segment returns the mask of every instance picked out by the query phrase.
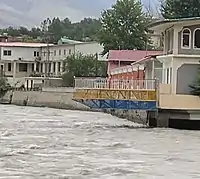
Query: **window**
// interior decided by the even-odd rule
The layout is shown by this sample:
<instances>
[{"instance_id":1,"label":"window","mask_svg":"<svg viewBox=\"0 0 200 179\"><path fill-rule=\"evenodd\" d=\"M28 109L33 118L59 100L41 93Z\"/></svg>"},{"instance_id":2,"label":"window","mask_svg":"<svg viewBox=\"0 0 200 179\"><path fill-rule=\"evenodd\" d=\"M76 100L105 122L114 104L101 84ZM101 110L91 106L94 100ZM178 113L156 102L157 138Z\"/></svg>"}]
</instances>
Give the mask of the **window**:
<instances>
[{"instance_id":1,"label":"window","mask_svg":"<svg viewBox=\"0 0 200 179\"><path fill-rule=\"evenodd\" d=\"M166 76L167 78L165 79L167 79L166 83L169 84L169 77L170 73L169 68L167 68L167 72Z\"/></svg>"},{"instance_id":2,"label":"window","mask_svg":"<svg viewBox=\"0 0 200 179\"><path fill-rule=\"evenodd\" d=\"M61 55L61 50L59 50L59 55Z\"/></svg>"},{"instance_id":3,"label":"window","mask_svg":"<svg viewBox=\"0 0 200 179\"><path fill-rule=\"evenodd\" d=\"M64 55L66 55L66 49L64 49Z\"/></svg>"},{"instance_id":4,"label":"window","mask_svg":"<svg viewBox=\"0 0 200 179\"><path fill-rule=\"evenodd\" d=\"M195 29L194 34L193 41L194 39L194 45L193 43L194 47L195 48L200 48L200 29Z\"/></svg>"},{"instance_id":5,"label":"window","mask_svg":"<svg viewBox=\"0 0 200 179\"><path fill-rule=\"evenodd\" d=\"M19 72L27 72L27 63L19 63Z\"/></svg>"},{"instance_id":6,"label":"window","mask_svg":"<svg viewBox=\"0 0 200 179\"><path fill-rule=\"evenodd\" d=\"M69 55L71 55L71 49L69 49Z\"/></svg>"},{"instance_id":7,"label":"window","mask_svg":"<svg viewBox=\"0 0 200 179\"><path fill-rule=\"evenodd\" d=\"M56 62L53 62L53 72L57 71L56 70Z\"/></svg>"},{"instance_id":8,"label":"window","mask_svg":"<svg viewBox=\"0 0 200 179\"><path fill-rule=\"evenodd\" d=\"M56 56L56 50L54 50L54 56Z\"/></svg>"},{"instance_id":9,"label":"window","mask_svg":"<svg viewBox=\"0 0 200 179\"><path fill-rule=\"evenodd\" d=\"M39 52L35 51L34 52L34 57L39 57Z\"/></svg>"},{"instance_id":10,"label":"window","mask_svg":"<svg viewBox=\"0 0 200 179\"><path fill-rule=\"evenodd\" d=\"M62 63L58 62L58 72L60 72L61 64Z\"/></svg>"},{"instance_id":11,"label":"window","mask_svg":"<svg viewBox=\"0 0 200 179\"><path fill-rule=\"evenodd\" d=\"M41 63L40 70L42 73L43 71L43 63Z\"/></svg>"},{"instance_id":12,"label":"window","mask_svg":"<svg viewBox=\"0 0 200 179\"><path fill-rule=\"evenodd\" d=\"M11 63L8 63L8 72L11 72Z\"/></svg>"},{"instance_id":13,"label":"window","mask_svg":"<svg viewBox=\"0 0 200 179\"><path fill-rule=\"evenodd\" d=\"M191 38L191 30L189 29L183 29L182 34L182 43L181 41L182 45L181 43L182 47L183 48L190 48Z\"/></svg>"},{"instance_id":14,"label":"window","mask_svg":"<svg viewBox=\"0 0 200 179\"><path fill-rule=\"evenodd\" d=\"M4 56L11 56L11 50L4 50L3 54L4 52Z\"/></svg>"}]
</instances>

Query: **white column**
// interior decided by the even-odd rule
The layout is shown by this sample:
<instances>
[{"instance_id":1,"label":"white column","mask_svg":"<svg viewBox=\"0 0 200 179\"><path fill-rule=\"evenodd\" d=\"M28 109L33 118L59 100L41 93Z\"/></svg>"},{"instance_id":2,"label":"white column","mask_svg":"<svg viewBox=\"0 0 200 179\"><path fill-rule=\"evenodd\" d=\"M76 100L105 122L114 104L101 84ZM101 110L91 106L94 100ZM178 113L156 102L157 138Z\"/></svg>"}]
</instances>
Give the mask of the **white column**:
<instances>
[{"instance_id":1,"label":"white column","mask_svg":"<svg viewBox=\"0 0 200 179\"><path fill-rule=\"evenodd\" d=\"M55 74L58 75L58 62L56 62Z\"/></svg>"},{"instance_id":2,"label":"white column","mask_svg":"<svg viewBox=\"0 0 200 179\"><path fill-rule=\"evenodd\" d=\"M153 59L152 64L152 79L156 78L155 77L155 61Z\"/></svg>"},{"instance_id":3,"label":"white column","mask_svg":"<svg viewBox=\"0 0 200 179\"><path fill-rule=\"evenodd\" d=\"M37 64L38 63L34 62L34 72L38 71L37 70Z\"/></svg>"},{"instance_id":4,"label":"white column","mask_svg":"<svg viewBox=\"0 0 200 179\"><path fill-rule=\"evenodd\" d=\"M16 61L14 61L13 66L13 77L14 81L16 77L17 68L16 70L17 66Z\"/></svg>"},{"instance_id":5,"label":"white column","mask_svg":"<svg viewBox=\"0 0 200 179\"><path fill-rule=\"evenodd\" d=\"M43 64L42 68L43 66L42 72L45 73L45 69L46 67L44 62Z\"/></svg>"},{"instance_id":6,"label":"white column","mask_svg":"<svg viewBox=\"0 0 200 179\"><path fill-rule=\"evenodd\" d=\"M61 60L60 67L60 71L62 74L64 66L64 62L62 61Z\"/></svg>"},{"instance_id":7,"label":"white column","mask_svg":"<svg viewBox=\"0 0 200 179\"><path fill-rule=\"evenodd\" d=\"M180 48L178 47L179 43L178 45L179 39L179 32L183 31L182 30L182 29L181 25L177 25L174 27L173 42L173 54L178 54L178 50Z\"/></svg>"},{"instance_id":8,"label":"white column","mask_svg":"<svg viewBox=\"0 0 200 179\"><path fill-rule=\"evenodd\" d=\"M53 73L54 65L53 61L52 63L51 61L51 73Z\"/></svg>"}]
</instances>

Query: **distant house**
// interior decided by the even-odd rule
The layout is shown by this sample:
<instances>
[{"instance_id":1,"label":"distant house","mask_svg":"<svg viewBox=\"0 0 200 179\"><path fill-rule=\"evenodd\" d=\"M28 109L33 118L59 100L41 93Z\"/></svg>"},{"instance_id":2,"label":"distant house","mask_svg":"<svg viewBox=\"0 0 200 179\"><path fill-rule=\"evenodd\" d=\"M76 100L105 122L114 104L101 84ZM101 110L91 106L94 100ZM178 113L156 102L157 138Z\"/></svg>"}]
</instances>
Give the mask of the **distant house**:
<instances>
[{"instance_id":1,"label":"distant house","mask_svg":"<svg viewBox=\"0 0 200 179\"><path fill-rule=\"evenodd\" d=\"M58 45L65 44L65 45L68 44L69 45L80 44L84 43L84 42L73 40L70 39L64 36L65 37L63 37L58 41Z\"/></svg>"},{"instance_id":2,"label":"distant house","mask_svg":"<svg viewBox=\"0 0 200 179\"><path fill-rule=\"evenodd\" d=\"M107 72L108 76L115 78L124 78L122 79L133 78L138 77L137 70L138 72L138 67L137 69L132 67L131 64L144 58L147 56L157 54L161 52L157 51L153 51L137 50L111 50L109 51L108 60L108 67ZM140 67L139 69L141 72L140 78L143 78L143 72L144 68Z\"/></svg>"}]
</instances>

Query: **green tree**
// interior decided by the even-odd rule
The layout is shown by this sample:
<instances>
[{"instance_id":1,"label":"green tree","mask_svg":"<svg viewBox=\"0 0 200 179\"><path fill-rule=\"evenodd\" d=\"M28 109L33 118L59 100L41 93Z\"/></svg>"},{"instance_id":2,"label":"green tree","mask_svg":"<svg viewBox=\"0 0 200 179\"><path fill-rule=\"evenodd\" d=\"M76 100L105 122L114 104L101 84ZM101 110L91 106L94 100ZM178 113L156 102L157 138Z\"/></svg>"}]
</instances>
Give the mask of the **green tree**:
<instances>
[{"instance_id":1,"label":"green tree","mask_svg":"<svg viewBox=\"0 0 200 179\"><path fill-rule=\"evenodd\" d=\"M161 4L161 12L162 16L166 19L186 18L193 17L199 17L200 15L200 1L198 0L164 0Z\"/></svg>"},{"instance_id":2,"label":"green tree","mask_svg":"<svg viewBox=\"0 0 200 179\"><path fill-rule=\"evenodd\" d=\"M0 98L2 98L6 93L7 92L11 90L12 88L8 82L7 83L7 79L2 76L0 76Z\"/></svg>"},{"instance_id":3,"label":"green tree","mask_svg":"<svg viewBox=\"0 0 200 179\"><path fill-rule=\"evenodd\" d=\"M104 45L104 50L103 54L105 54L111 49L121 49L130 50L137 49L141 50L142 49L146 49L148 43L149 45L150 41L147 35L147 26L150 20L147 16L142 10L142 4L137 0L117 0L116 4L113 5L112 8L107 10L103 11L101 19L102 25L98 37L100 43Z\"/></svg>"},{"instance_id":4,"label":"green tree","mask_svg":"<svg viewBox=\"0 0 200 179\"><path fill-rule=\"evenodd\" d=\"M46 42L45 37L45 35L51 36L49 40L49 42L53 43L57 43L60 38L64 36L65 36L70 39L74 40L85 41L92 41L97 40L97 33L101 26L101 23L99 19L85 18L79 22L72 23L69 19L70 18L64 18L66 19L62 20L58 18L54 18L52 19L48 18L41 22L41 26L39 27L34 27L30 30L24 27L17 28L9 27L5 29L0 29L0 33L6 33L11 36L15 37L20 36L24 36L27 38L23 41L29 41L36 42L34 41Z\"/></svg>"},{"instance_id":5,"label":"green tree","mask_svg":"<svg viewBox=\"0 0 200 179\"><path fill-rule=\"evenodd\" d=\"M101 77L105 77L106 75L106 71L107 67L106 66L106 62L101 61L97 60L97 59L96 55L84 55L80 53L78 53L67 57L64 61L64 72L65 72L62 77L64 85L68 86L72 86L73 84L73 82L74 76L79 77L94 77L98 76Z\"/></svg>"}]
</instances>

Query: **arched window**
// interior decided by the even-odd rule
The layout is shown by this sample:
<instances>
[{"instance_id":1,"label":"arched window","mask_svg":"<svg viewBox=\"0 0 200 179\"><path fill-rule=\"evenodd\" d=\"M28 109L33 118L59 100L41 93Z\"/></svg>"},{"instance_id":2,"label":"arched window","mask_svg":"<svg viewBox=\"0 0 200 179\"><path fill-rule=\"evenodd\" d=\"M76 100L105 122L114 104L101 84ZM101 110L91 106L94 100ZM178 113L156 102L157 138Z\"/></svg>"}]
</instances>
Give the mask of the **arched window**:
<instances>
[{"instance_id":1,"label":"arched window","mask_svg":"<svg viewBox=\"0 0 200 179\"><path fill-rule=\"evenodd\" d=\"M182 32L182 48L190 48L191 46L191 30L189 29L183 29Z\"/></svg>"},{"instance_id":2,"label":"arched window","mask_svg":"<svg viewBox=\"0 0 200 179\"><path fill-rule=\"evenodd\" d=\"M196 48L200 49L200 29L195 29L194 33L194 37L193 38L194 44L193 44L195 49L198 49Z\"/></svg>"}]
</instances>

